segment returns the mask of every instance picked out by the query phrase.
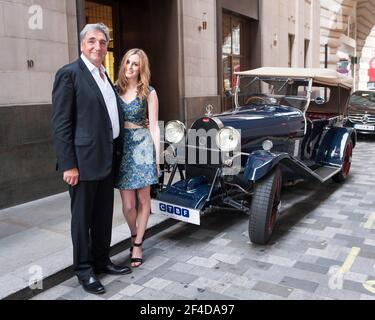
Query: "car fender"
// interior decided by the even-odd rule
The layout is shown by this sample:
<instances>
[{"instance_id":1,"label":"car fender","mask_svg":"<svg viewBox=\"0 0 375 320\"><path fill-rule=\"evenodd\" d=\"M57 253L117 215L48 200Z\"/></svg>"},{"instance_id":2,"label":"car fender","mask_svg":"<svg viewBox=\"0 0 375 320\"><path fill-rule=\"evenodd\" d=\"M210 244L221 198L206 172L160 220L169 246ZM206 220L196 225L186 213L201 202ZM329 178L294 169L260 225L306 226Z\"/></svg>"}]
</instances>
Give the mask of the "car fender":
<instances>
[{"instance_id":1,"label":"car fender","mask_svg":"<svg viewBox=\"0 0 375 320\"><path fill-rule=\"evenodd\" d=\"M245 178L249 181L253 181L254 182L261 179L265 176L277 165L283 160L291 157L286 153L279 153L277 154L262 150L258 150L250 154L247 161L244 173Z\"/></svg>"},{"instance_id":2,"label":"car fender","mask_svg":"<svg viewBox=\"0 0 375 320\"><path fill-rule=\"evenodd\" d=\"M347 143L350 138L353 143L353 148L356 144L356 133L353 128L341 127L333 127L328 130L324 137L317 154L316 162L331 165L341 166L343 161L344 151Z\"/></svg>"}]
</instances>

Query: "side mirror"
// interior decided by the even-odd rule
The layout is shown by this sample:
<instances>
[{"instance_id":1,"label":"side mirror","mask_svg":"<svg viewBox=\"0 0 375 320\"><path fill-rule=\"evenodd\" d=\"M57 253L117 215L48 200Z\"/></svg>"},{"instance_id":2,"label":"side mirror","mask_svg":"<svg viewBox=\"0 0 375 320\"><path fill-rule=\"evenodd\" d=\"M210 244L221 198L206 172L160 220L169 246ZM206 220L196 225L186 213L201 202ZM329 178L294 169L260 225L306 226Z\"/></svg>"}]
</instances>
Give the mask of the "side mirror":
<instances>
[{"instance_id":1,"label":"side mirror","mask_svg":"<svg viewBox=\"0 0 375 320\"><path fill-rule=\"evenodd\" d=\"M322 105L326 102L324 98L322 97L319 97L315 98L314 102L318 105Z\"/></svg>"}]
</instances>

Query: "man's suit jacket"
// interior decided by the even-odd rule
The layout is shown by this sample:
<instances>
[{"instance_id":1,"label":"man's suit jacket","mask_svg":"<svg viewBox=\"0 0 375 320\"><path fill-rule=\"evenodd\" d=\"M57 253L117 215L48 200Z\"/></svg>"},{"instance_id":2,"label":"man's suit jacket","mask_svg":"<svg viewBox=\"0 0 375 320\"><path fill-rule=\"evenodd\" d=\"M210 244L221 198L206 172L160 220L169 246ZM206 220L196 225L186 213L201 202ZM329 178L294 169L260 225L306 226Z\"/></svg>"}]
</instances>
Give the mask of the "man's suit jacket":
<instances>
[{"instance_id":1,"label":"man's suit jacket","mask_svg":"<svg viewBox=\"0 0 375 320\"><path fill-rule=\"evenodd\" d=\"M109 176L113 166L117 167L121 156L123 141L123 113L121 109L120 99L115 90L120 124L120 139L113 140L112 126L103 96L93 76L80 57L77 61L60 68L56 74L52 95L52 120L54 135L54 143L57 156L57 169L61 172L74 168L78 168L80 174L79 179L85 181L101 180Z\"/></svg>"}]
</instances>

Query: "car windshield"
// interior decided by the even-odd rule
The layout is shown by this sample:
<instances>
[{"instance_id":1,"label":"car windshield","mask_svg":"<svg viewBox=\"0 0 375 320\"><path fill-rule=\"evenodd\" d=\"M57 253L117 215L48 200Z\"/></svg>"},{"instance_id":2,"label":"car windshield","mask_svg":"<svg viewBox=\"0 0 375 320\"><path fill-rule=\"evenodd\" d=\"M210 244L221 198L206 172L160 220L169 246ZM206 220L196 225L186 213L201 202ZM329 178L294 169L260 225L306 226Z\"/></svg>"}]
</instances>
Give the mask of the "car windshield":
<instances>
[{"instance_id":1,"label":"car windshield","mask_svg":"<svg viewBox=\"0 0 375 320\"><path fill-rule=\"evenodd\" d=\"M289 78L246 76L240 76L239 89L237 93L238 99L238 105L243 106L270 105L280 105L291 106L303 110L306 106L308 99L308 93L309 83L308 79L293 79Z\"/></svg>"},{"instance_id":2,"label":"car windshield","mask_svg":"<svg viewBox=\"0 0 375 320\"><path fill-rule=\"evenodd\" d=\"M352 104L370 107L375 108L375 92L364 92L360 91L362 92L354 92L350 99L350 104Z\"/></svg>"}]
</instances>

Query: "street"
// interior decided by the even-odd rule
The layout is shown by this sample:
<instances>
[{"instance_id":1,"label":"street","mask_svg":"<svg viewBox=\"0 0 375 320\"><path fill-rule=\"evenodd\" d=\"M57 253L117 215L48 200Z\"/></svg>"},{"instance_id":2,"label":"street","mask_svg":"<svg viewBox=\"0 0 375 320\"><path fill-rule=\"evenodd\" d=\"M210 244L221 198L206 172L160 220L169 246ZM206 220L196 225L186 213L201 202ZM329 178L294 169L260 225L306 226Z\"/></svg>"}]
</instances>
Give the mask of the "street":
<instances>
[{"instance_id":1,"label":"street","mask_svg":"<svg viewBox=\"0 0 375 320\"><path fill-rule=\"evenodd\" d=\"M354 152L350 176L344 184L338 184L331 181L324 186L305 182L283 189L281 214L277 222L275 233L267 247L250 244L248 233L248 216L242 214L219 212L203 216L201 226L179 223L145 240L144 245L144 264L129 275L121 276L99 276L107 291L104 295L96 296L85 293L74 277L34 297L33 299L69 300L88 299L121 300L201 300L296 299L300 300L321 299L375 299L375 139L360 137ZM129 251L125 250L111 259L115 262L129 264Z\"/></svg>"}]
</instances>

